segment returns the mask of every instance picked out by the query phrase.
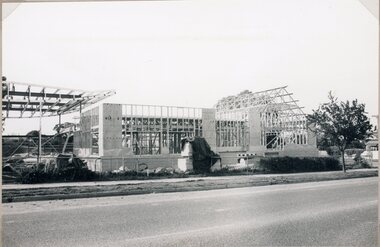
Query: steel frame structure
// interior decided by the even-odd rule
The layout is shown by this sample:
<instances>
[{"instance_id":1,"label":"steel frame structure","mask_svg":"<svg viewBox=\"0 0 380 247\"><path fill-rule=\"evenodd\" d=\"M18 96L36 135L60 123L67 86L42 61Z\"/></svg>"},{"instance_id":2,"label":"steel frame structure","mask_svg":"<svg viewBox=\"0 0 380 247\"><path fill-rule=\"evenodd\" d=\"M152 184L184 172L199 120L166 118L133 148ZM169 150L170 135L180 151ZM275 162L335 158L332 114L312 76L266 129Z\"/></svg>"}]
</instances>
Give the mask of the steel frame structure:
<instances>
[{"instance_id":1,"label":"steel frame structure","mask_svg":"<svg viewBox=\"0 0 380 247\"><path fill-rule=\"evenodd\" d=\"M39 132L38 163L42 152L42 139L41 135L42 117L59 116L59 124L61 124L61 115L76 112L81 113L82 109L88 106L96 103L106 98L115 94L115 91L89 91L57 87L26 83L7 81L5 77L3 77L2 86L2 111L5 112L5 118L39 118ZM67 143L66 141L65 146L66 148Z\"/></svg>"},{"instance_id":2,"label":"steel frame structure","mask_svg":"<svg viewBox=\"0 0 380 247\"><path fill-rule=\"evenodd\" d=\"M2 136L3 144L4 145L5 141L14 140L18 140L17 147L13 149L11 154L4 156L3 154L3 160L7 161L13 157L19 150L23 148L28 148L24 153L26 153L28 158L34 156L34 153L37 153L39 149L39 137L23 135L6 135ZM62 133L58 134L52 135L46 135L42 136L41 143L41 148L42 154L60 153L66 153L67 149L72 150L73 148L73 144L69 144L67 140L71 137L65 132L66 138L62 138L62 144L64 144L62 149L62 145L56 145L52 144L52 140L57 137L61 135L62 137Z\"/></svg>"},{"instance_id":3,"label":"steel frame structure","mask_svg":"<svg viewBox=\"0 0 380 247\"><path fill-rule=\"evenodd\" d=\"M286 86L253 93L246 90L236 96L230 96L219 100L215 107L216 109L216 116L218 120L229 119L236 121L243 121L246 123L253 120L248 119L250 109L255 108L259 113L261 130L261 135L260 144L267 149L276 150L283 150L285 145L292 143L304 145L308 143L307 134L307 126L306 115L303 113L302 108L297 105L297 101L293 98L291 93L286 90Z\"/></svg>"},{"instance_id":4,"label":"steel frame structure","mask_svg":"<svg viewBox=\"0 0 380 247\"><path fill-rule=\"evenodd\" d=\"M89 91L57 87L53 87L41 85L16 82L7 81L3 82L2 109L6 118L36 118L41 117L56 116L81 111L81 109L98 102L110 96L115 94L115 91Z\"/></svg>"}]
</instances>

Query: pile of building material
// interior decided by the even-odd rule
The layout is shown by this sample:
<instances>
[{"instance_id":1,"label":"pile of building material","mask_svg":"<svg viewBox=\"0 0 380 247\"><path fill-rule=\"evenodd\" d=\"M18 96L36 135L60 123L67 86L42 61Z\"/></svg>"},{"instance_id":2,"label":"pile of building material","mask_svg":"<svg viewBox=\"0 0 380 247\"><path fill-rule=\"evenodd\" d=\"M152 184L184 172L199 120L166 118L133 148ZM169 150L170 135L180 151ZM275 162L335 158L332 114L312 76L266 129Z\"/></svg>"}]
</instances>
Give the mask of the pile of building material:
<instances>
[{"instance_id":1,"label":"pile of building material","mask_svg":"<svg viewBox=\"0 0 380 247\"><path fill-rule=\"evenodd\" d=\"M21 181L25 178L32 176L36 176L36 174L44 174L47 176L56 176L63 177L67 175L67 180L73 179L83 170L87 170L86 163L72 154L60 154L56 155L52 155L40 158L39 163L37 157L23 157L15 155L16 156L6 160L3 164L3 183L13 183L17 181Z\"/></svg>"},{"instance_id":2,"label":"pile of building material","mask_svg":"<svg viewBox=\"0 0 380 247\"><path fill-rule=\"evenodd\" d=\"M215 164L219 161L220 163L220 156L211 150L211 149L205 138L199 137L188 137L181 140L181 155L183 158L178 159L178 168L185 171L189 170L193 170L198 173L210 172L211 168Z\"/></svg>"}]
</instances>

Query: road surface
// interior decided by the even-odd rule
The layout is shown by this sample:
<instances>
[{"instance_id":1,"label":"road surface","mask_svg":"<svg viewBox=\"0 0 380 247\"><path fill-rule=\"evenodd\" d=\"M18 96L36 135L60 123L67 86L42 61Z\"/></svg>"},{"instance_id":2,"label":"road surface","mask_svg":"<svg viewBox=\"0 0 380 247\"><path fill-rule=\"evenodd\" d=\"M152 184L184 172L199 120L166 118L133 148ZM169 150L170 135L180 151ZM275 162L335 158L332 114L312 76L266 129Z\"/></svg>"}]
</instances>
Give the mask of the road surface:
<instances>
[{"instance_id":1,"label":"road surface","mask_svg":"<svg viewBox=\"0 0 380 247\"><path fill-rule=\"evenodd\" d=\"M378 218L377 210L378 200L377 177L369 178L295 184L206 191L114 197L20 203L3 204L3 246L176 246L377 246Z\"/></svg>"}]
</instances>

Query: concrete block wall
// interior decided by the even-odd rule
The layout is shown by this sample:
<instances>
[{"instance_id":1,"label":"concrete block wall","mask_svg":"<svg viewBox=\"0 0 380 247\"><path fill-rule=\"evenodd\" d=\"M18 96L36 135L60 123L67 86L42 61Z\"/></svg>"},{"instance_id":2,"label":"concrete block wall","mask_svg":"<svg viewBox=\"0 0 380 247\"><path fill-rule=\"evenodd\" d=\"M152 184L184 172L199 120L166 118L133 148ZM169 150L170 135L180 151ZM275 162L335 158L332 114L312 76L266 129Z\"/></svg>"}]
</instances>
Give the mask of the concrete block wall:
<instances>
[{"instance_id":1,"label":"concrete block wall","mask_svg":"<svg viewBox=\"0 0 380 247\"><path fill-rule=\"evenodd\" d=\"M238 156L236 156L240 153L246 153L244 152L235 151L233 152L219 152L220 158L221 156L221 161L222 167L226 165L237 164L238 162Z\"/></svg>"},{"instance_id":2,"label":"concrete block wall","mask_svg":"<svg viewBox=\"0 0 380 247\"><path fill-rule=\"evenodd\" d=\"M74 154L78 156L79 157L88 157L92 155L92 149L90 148L83 148L75 149L74 147Z\"/></svg>"},{"instance_id":3,"label":"concrete block wall","mask_svg":"<svg viewBox=\"0 0 380 247\"><path fill-rule=\"evenodd\" d=\"M290 144L286 144L282 152L280 152L280 156L300 157L317 157L319 156L319 152L316 146L312 145L291 144Z\"/></svg>"},{"instance_id":4,"label":"concrete block wall","mask_svg":"<svg viewBox=\"0 0 380 247\"><path fill-rule=\"evenodd\" d=\"M87 157L85 160L87 164L88 169L92 170L90 171L100 172L102 171L101 160L99 157L89 158Z\"/></svg>"},{"instance_id":5,"label":"concrete block wall","mask_svg":"<svg viewBox=\"0 0 380 247\"><path fill-rule=\"evenodd\" d=\"M101 113L99 117L99 156L107 156L111 153L115 152L115 150L122 150L122 108L121 104L102 104L100 108Z\"/></svg>"},{"instance_id":6,"label":"concrete block wall","mask_svg":"<svg viewBox=\"0 0 380 247\"><path fill-rule=\"evenodd\" d=\"M244 152L246 151L244 147L242 146L240 147L215 147L215 149L211 149L214 151L219 153L226 152Z\"/></svg>"},{"instance_id":7,"label":"concrete block wall","mask_svg":"<svg viewBox=\"0 0 380 247\"><path fill-rule=\"evenodd\" d=\"M216 145L216 125L215 127L216 121L216 110L214 109L202 109L202 135L210 146L212 150L215 149Z\"/></svg>"},{"instance_id":8,"label":"concrete block wall","mask_svg":"<svg viewBox=\"0 0 380 247\"><path fill-rule=\"evenodd\" d=\"M308 125L307 134L307 141L308 145L310 145L316 147L317 147L317 139L316 134L312 131L315 129L315 125L314 124L310 124Z\"/></svg>"},{"instance_id":9,"label":"concrete block wall","mask_svg":"<svg viewBox=\"0 0 380 247\"><path fill-rule=\"evenodd\" d=\"M92 147L93 149L93 128L97 128L98 126L98 122L99 108L100 107L96 106L92 108L81 113L80 117L80 121L79 125L80 125L79 131L74 132L74 154L83 156L87 156L92 154L93 152Z\"/></svg>"},{"instance_id":10,"label":"concrete block wall","mask_svg":"<svg viewBox=\"0 0 380 247\"><path fill-rule=\"evenodd\" d=\"M222 152L218 154L221 156L221 161L222 167L233 164L237 164L239 159L243 157L238 157L238 154L251 153L249 152ZM263 156L255 155L254 157L250 157L249 161L249 164L253 164L251 163L257 164L260 162L260 158Z\"/></svg>"},{"instance_id":11,"label":"concrete block wall","mask_svg":"<svg viewBox=\"0 0 380 247\"><path fill-rule=\"evenodd\" d=\"M261 124L260 113L259 109L255 108L250 108L248 114L248 118L249 138L249 146L248 151L251 152L256 153L260 155L264 155L266 148L265 147L261 145Z\"/></svg>"},{"instance_id":12,"label":"concrete block wall","mask_svg":"<svg viewBox=\"0 0 380 247\"><path fill-rule=\"evenodd\" d=\"M97 171L103 172L116 170L123 166L131 170L135 170L138 164L145 163L148 167L148 169L155 169L159 167L168 168L177 168L177 162L179 158L183 158L179 155L161 155L158 157L154 155L147 155L146 156L142 156L114 157L101 157L101 162L97 162L102 165L100 166L100 170Z\"/></svg>"}]
</instances>

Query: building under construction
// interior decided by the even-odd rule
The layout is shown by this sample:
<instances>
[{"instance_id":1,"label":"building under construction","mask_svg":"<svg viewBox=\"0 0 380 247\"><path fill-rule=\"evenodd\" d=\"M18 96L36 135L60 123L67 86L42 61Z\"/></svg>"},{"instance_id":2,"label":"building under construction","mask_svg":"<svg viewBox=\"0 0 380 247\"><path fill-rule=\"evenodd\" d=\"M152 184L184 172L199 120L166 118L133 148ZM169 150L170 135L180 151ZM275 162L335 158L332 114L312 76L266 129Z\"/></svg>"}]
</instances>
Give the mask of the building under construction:
<instances>
[{"instance_id":1,"label":"building under construction","mask_svg":"<svg viewBox=\"0 0 380 247\"><path fill-rule=\"evenodd\" d=\"M153 168L169 166L175 167L181 152L181 140L186 137L193 137L197 136L205 138L212 150L220 154L223 164L236 163L236 154L247 153L253 153L257 156L318 156L318 151L316 147L316 138L307 123L306 116L285 86L264 91L256 92L245 91L235 96L230 96L219 100L214 108L202 108L124 104L112 104L104 103L88 107L80 116L79 131L74 132L74 153L86 159L90 169L98 171L108 171L117 169L121 166L133 169L138 163L144 163Z\"/></svg>"}]
</instances>

